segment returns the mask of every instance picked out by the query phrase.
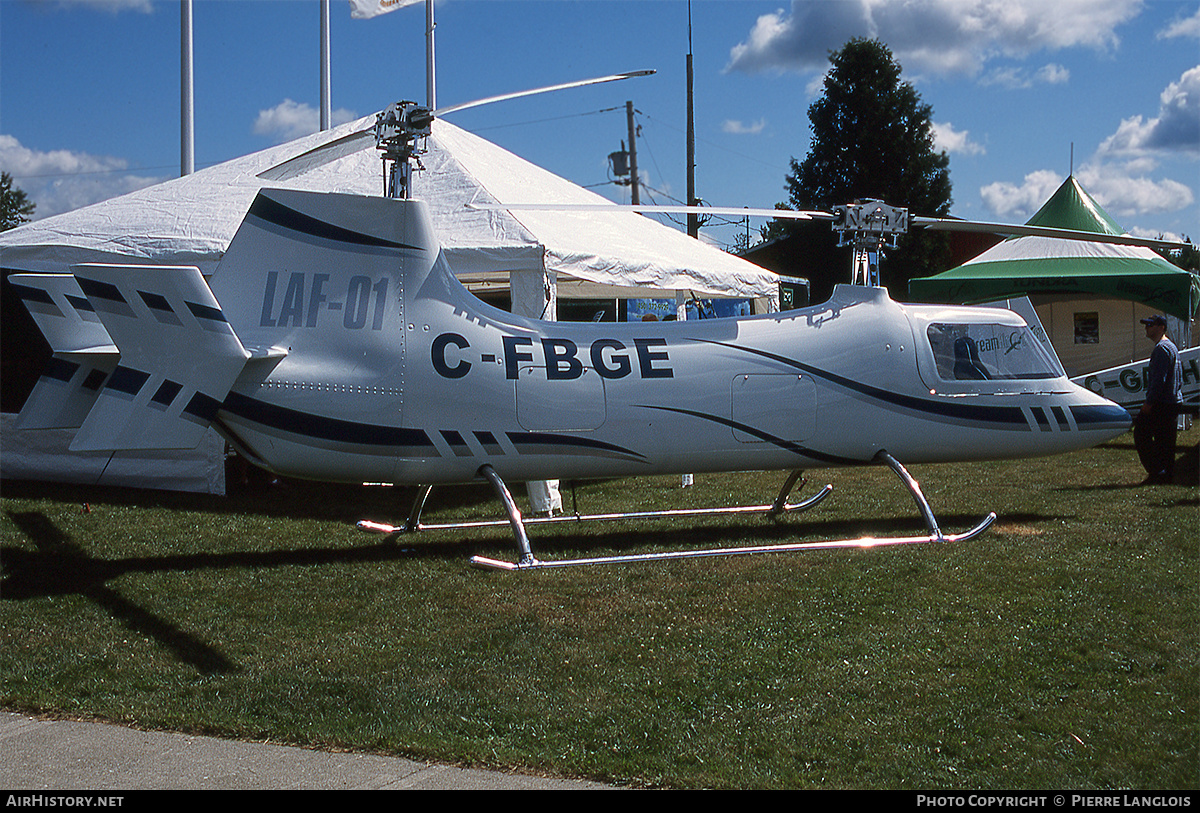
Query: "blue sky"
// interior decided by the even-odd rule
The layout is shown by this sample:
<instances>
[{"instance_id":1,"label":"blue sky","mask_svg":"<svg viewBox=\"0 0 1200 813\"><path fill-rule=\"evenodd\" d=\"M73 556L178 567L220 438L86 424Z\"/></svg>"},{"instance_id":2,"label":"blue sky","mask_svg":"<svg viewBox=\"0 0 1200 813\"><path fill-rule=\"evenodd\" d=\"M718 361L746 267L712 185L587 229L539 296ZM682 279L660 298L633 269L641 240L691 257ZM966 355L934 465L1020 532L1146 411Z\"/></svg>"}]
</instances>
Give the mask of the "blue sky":
<instances>
[{"instance_id":1,"label":"blue sky","mask_svg":"<svg viewBox=\"0 0 1200 813\"><path fill-rule=\"evenodd\" d=\"M1200 3L1171 0L795 0L692 0L698 195L712 205L768 207L784 200L789 158L804 158L810 141L807 108L817 96L829 54L853 36L877 37L887 43L925 103L931 104L940 144L949 152L955 216L1024 223L1073 168L1081 182L1123 227L1137 234L1200 237ZM652 77L523 99L454 114L447 119L612 200L628 200L628 189L611 185L607 157L626 137L624 103L632 100L641 130L638 147L645 202L680 203L686 195L685 106L688 5L684 0L439 0L436 6L437 102L444 106L495 94L633 69L656 68ZM180 4L174 0L0 0L0 164L38 205L37 216L47 216L176 176L180 165ZM317 129L319 7L315 0L195 0L193 16L195 60L195 162L200 169ZM332 104L337 121L368 115L399 99L425 100L424 11L419 5L367 20L352 19L348 0L332 0ZM716 243L729 244L744 225L706 228Z\"/></svg>"}]
</instances>

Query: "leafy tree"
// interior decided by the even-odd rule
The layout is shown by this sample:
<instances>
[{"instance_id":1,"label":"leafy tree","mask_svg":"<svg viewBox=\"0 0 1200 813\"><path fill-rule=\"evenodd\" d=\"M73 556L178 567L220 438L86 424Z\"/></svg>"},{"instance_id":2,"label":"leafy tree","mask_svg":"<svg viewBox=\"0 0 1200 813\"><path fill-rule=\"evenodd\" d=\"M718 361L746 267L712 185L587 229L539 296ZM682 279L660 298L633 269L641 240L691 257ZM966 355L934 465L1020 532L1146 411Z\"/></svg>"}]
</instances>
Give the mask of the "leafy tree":
<instances>
[{"instance_id":1,"label":"leafy tree","mask_svg":"<svg viewBox=\"0 0 1200 813\"><path fill-rule=\"evenodd\" d=\"M901 68L886 45L876 40L853 39L830 57L832 67L824 80L823 94L808 108L812 138L808 155L801 161L792 158L785 184L789 194L788 209L823 209L861 199L879 199L895 206L907 207L913 214L947 217L952 202L947 153L935 151L931 120L932 106L923 103L911 84L900 80ZM944 235L913 234L903 239L900 249L889 254L882 273L896 290L906 290L908 277L936 273L947 248ZM773 221L764 231L764 237L774 237L796 228L785 221ZM849 279L849 257L844 261L842 281Z\"/></svg>"},{"instance_id":2,"label":"leafy tree","mask_svg":"<svg viewBox=\"0 0 1200 813\"><path fill-rule=\"evenodd\" d=\"M0 172L0 231L8 230L30 220L35 208L35 204L27 199L26 193L22 190L13 186L11 176L6 172Z\"/></svg>"},{"instance_id":3,"label":"leafy tree","mask_svg":"<svg viewBox=\"0 0 1200 813\"><path fill-rule=\"evenodd\" d=\"M1200 271L1200 252L1185 234L1182 241L1187 245L1183 248L1175 251L1163 250L1156 251L1165 259L1180 268L1196 273Z\"/></svg>"}]
</instances>

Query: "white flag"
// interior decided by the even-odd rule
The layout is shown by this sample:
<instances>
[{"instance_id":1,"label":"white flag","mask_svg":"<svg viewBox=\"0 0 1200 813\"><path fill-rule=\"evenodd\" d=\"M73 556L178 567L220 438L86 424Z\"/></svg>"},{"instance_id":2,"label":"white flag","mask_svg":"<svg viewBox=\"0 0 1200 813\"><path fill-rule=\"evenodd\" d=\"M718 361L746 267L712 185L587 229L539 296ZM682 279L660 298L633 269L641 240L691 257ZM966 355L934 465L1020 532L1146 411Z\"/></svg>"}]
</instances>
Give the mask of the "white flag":
<instances>
[{"instance_id":1,"label":"white flag","mask_svg":"<svg viewBox=\"0 0 1200 813\"><path fill-rule=\"evenodd\" d=\"M349 0L351 8L351 16L355 19L368 19L405 7L421 3L424 0Z\"/></svg>"}]
</instances>

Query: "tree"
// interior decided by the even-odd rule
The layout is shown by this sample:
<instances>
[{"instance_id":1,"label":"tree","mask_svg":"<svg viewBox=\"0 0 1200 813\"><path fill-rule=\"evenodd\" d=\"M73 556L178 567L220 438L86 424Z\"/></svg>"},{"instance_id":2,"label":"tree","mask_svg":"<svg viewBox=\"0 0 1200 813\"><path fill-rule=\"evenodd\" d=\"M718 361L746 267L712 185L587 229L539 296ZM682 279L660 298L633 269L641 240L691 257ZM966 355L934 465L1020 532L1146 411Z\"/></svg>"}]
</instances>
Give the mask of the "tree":
<instances>
[{"instance_id":1,"label":"tree","mask_svg":"<svg viewBox=\"0 0 1200 813\"><path fill-rule=\"evenodd\" d=\"M790 209L824 209L862 199L880 199L894 206L907 207L912 214L947 217L952 202L947 153L935 151L931 119L932 107L923 103L910 83L900 81L901 70L887 46L877 40L853 39L830 57L832 67L824 81L823 94L808 108L812 138L808 154L802 162L792 159L786 181ZM909 234L885 262L883 279L906 290L909 277L935 273L948 245L943 235ZM765 236L775 236L795 227L776 221L769 226ZM843 264L841 280L849 280L849 257Z\"/></svg>"},{"instance_id":2,"label":"tree","mask_svg":"<svg viewBox=\"0 0 1200 813\"><path fill-rule=\"evenodd\" d=\"M35 204L27 199L26 193L22 190L13 186L11 176L6 172L0 172L0 231L8 230L30 220L35 208Z\"/></svg>"},{"instance_id":3,"label":"tree","mask_svg":"<svg viewBox=\"0 0 1200 813\"><path fill-rule=\"evenodd\" d=\"M1185 234L1182 239L1185 244L1184 248L1176 250L1156 250L1156 252L1166 260L1180 268L1195 273L1200 272L1200 251ZM1160 239L1164 239L1164 235L1159 235Z\"/></svg>"}]
</instances>

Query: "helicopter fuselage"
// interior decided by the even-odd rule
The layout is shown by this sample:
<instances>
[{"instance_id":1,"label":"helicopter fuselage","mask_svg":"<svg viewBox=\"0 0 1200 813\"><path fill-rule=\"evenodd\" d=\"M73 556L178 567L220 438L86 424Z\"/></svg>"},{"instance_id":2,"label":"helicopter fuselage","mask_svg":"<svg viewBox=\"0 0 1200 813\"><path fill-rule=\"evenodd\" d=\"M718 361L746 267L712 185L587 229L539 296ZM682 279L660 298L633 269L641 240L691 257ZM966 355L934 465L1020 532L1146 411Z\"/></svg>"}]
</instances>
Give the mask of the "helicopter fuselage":
<instances>
[{"instance_id":1,"label":"helicopter fuselage","mask_svg":"<svg viewBox=\"0 0 1200 813\"><path fill-rule=\"evenodd\" d=\"M871 464L882 449L908 463L1026 457L1090 447L1129 429L1127 412L1069 381L1018 316L1006 310L898 304L880 287L840 285L828 302L804 309L740 318L628 323L569 323L522 318L485 304L465 290L444 261L422 202L264 189L208 284L250 357L211 421L250 460L283 475L334 481L437 484L474 481L485 463L508 481L739 470L807 469Z\"/></svg>"}]
</instances>

